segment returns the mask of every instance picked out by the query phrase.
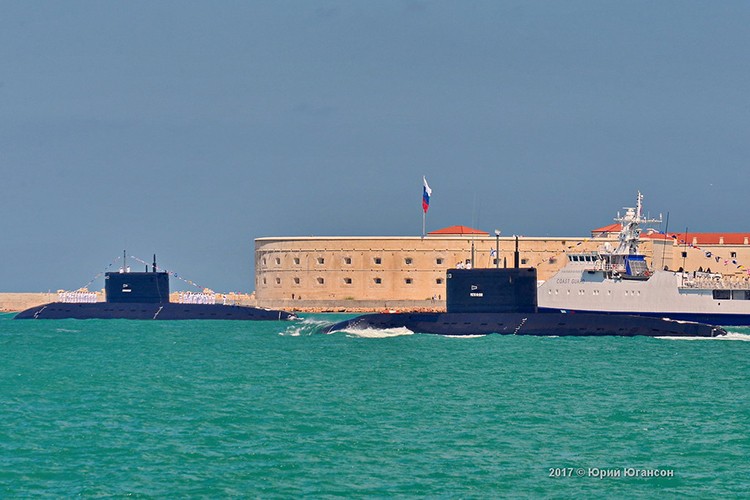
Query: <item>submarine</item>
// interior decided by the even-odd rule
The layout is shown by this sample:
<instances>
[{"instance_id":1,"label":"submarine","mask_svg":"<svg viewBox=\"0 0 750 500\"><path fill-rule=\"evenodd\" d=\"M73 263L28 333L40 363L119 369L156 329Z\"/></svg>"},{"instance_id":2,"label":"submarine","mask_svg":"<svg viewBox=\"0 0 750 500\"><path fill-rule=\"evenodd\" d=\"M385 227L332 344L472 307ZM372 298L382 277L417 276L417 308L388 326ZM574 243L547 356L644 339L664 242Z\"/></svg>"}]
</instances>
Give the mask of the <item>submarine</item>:
<instances>
[{"instance_id":1,"label":"submarine","mask_svg":"<svg viewBox=\"0 0 750 500\"><path fill-rule=\"evenodd\" d=\"M590 313L540 312L537 303L537 272L535 268L515 268L451 269L446 271L446 312L426 313L380 313L363 315L321 328L323 334L343 330L371 328L376 329L406 328L414 332L452 336L498 334L540 336L612 336L687 337L716 337L727 333L722 327L707 324L633 315L613 315Z\"/></svg>"},{"instance_id":2,"label":"submarine","mask_svg":"<svg viewBox=\"0 0 750 500\"><path fill-rule=\"evenodd\" d=\"M169 301L170 289L168 272L157 270L155 254L151 271L137 272L129 272L124 262L121 272L105 272L105 302L54 302L33 307L18 313L13 319L124 319L147 320L194 320L198 319L215 320L292 320L298 318L291 312L236 305L191 303L175 303Z\"/></svg>"}]
</instances>

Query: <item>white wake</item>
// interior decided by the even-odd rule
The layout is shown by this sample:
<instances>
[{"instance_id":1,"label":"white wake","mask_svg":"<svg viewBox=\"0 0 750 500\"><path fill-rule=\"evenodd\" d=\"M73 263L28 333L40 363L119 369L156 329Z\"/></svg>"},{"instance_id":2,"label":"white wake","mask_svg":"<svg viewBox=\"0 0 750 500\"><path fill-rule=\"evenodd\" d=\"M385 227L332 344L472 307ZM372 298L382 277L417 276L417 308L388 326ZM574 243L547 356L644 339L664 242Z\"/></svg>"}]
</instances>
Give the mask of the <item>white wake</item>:
<instances>
[{"instance_id":1,"label":"white wake","mask_svg":"<svg viewBox=\"0 0 750 500\"><path fill-rule=\"evenodd\" d=\"M671 336L657 337L661 339L672 340L712 340L735 341L750 341L750 334L729 331L726 335L722 335L714 337L683 337Z\"/></svg>"},{"instance_id":2,"label":"white wake","mask_svg":"<svg viewBox=\"0 0 750 500\"><path fill-rule=\"evenodd\" d=\"M414 332L405 327L383 329L371 328L358 328L354 327L340 331L349 336L364 338L388 338L409 335L413 335Z\"/></svg>"}]
</instances>

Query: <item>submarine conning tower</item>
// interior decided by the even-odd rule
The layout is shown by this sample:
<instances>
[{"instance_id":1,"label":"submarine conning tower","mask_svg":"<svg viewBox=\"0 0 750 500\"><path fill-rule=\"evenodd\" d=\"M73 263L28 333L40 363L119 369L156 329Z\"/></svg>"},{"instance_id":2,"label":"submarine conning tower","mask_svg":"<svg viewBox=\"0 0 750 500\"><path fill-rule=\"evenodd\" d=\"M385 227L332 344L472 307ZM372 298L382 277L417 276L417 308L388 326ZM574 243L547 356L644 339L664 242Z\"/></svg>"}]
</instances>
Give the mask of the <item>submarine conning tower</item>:
<instances>
[{"instance_id":1,"label":"submarine conning tower","mask_svg":"<svg viewBox=\"0 0 750 500\"><path fill-rule=\"evenodd\" d=\"M448 313L502 313L506 312L537 313L537 272L535 268L526 268L474 269L449 269L446 273L446 309Z\"/></svg>"},{"instance_id":2,"label":"submarine conning tower","mask_svg":"<svg viewBox=\"0 0 750 500\"><path fill-rule=\"evenodd\" d=\"M169 303L169 276L167 272L158 272L155 254L151 272L129 272L125 264L120 272L105 272L105 281L106 303Z\"/></svg>"}]
</instances>

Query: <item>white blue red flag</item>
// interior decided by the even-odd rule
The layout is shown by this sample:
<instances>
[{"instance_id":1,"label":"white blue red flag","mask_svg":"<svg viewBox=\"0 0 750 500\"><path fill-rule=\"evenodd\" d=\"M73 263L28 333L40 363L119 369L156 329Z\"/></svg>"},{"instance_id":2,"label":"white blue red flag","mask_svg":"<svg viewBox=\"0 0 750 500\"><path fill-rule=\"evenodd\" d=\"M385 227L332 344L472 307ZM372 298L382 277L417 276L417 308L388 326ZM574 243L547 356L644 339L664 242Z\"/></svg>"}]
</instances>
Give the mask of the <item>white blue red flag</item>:
<instances>
[{"instance_id":1,"label":"white blue red flag","mask_svg":"<svg viewBox=\"0 0 750 500\"><path fill-rule=\"evenodd\" d=\"M423 195L422 204L423 212L426 214L429 208L430 197L432 191L427 182L425 177L423 175Z\"/></svg>"}]
</instances>

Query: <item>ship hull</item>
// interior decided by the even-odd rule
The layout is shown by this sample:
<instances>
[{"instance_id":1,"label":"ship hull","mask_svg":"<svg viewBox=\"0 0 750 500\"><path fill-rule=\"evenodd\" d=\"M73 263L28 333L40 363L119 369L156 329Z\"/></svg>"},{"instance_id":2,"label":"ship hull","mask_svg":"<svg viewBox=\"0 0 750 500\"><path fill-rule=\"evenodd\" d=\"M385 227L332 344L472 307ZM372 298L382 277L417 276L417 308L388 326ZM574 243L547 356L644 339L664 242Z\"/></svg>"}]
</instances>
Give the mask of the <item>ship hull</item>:
<instances>
[{"instance_id":1,"label":"ship hull","mask_svg":"<svg viewBox=\"0 0 750 500\"><path fill-rule=\"evenodd\" d=\"M678 312L656 311L608 311L580 309L547 308L539 306L539 313L558 313L583 314L618 315L635 315L653 318L667 318L678 321L705 323L713 325L728 326L746 326L750 325L750 314L746 313L737 314L725 313L720 314L704 312Z\"/></svg>"},{"instance_id":2,"label":"ship hull","mask_svg":"<svg viewBox=\"0 0 750 500\"><path fill-rule=\"evenodd\" d=\"M714 289L682 286L681 274L665 271L657 271L647 280L640 281L604 279L599 272L590 272L570 264L540 286L538 290L538 306L540 311L590 313L614 315L635 315L658 318L667 317L675 320L700 322L725 326L750 326L750 295L729 289L724 289L732 298L714 298Z\"/></svg>"},{"instance_id":3,"label":"ship hull","mask_svg":"<svg viewBox=\"0 0 750 500\"><path fill-rule=\"evenodd\" d=\"M123 319L146 320L255 320L287 320L297 318L294 314L285 311L271 310L242 306L214 304L144 303L109 303L105 302L89 303L71 303L55 302L30 308L17 314L14 319Z\"/></svg>"},{"instance_id":4,"label":"ship hull","mask_svg":"<svg viewBox=\"0 0 750 500\"><path fill-rule=\"evenodd\" d=\"M416 333L422 333L455 336L471 335L504 334L539 336L622 336L629 337L638 336L661 337L714 337L727 334L722 328L710 325L690 322L683 322L660 318L624 315L539 313L397 313L393 314L370 314L361 316L323 328L324 333L346 330L371 328L376 329L406 328Z\"/></svg>"}]
</instances>

